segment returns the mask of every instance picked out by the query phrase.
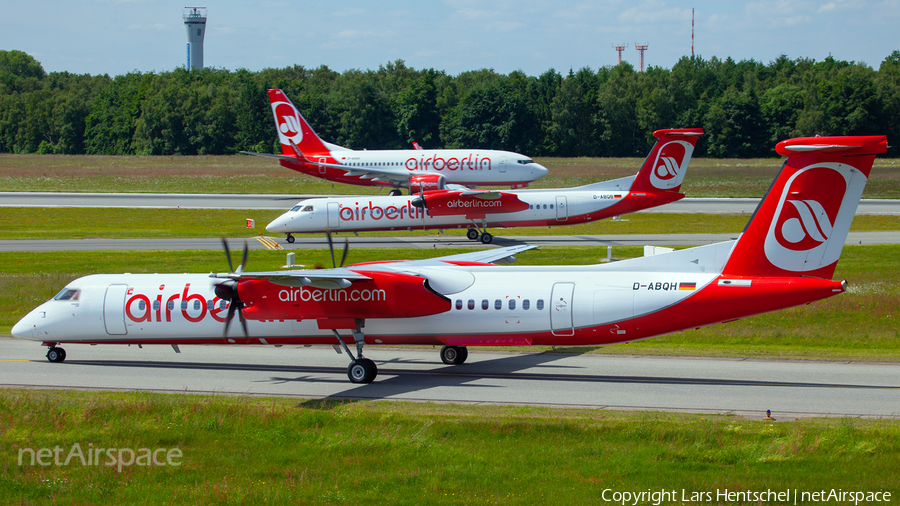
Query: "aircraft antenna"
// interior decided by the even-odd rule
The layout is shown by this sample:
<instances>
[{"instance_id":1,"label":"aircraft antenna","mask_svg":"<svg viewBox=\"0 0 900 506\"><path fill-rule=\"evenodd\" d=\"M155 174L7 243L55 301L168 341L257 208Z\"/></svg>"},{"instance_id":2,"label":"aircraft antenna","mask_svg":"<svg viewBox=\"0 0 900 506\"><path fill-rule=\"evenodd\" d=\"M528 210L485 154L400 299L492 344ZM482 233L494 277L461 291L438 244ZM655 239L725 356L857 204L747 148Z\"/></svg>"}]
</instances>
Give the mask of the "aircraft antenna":
<instances>
[{"instance_id":1,"label":"aircraft antenna","mask_svg":"<svg viewBox=\"0 0 900 506\"><path fill-rule=\"evenodd\" d=\"M613 44L613 48L618 52L618 65L621 65L622 61L622 55L623 51L627 48L627 44L621 45L619 45Z\"/></svg>"},{"instance_id":2,"label":"aircraft antenna","mask_svg":"<svg viewBox=\"0 0 900 506\"><path fill-rule=\"evenodd\" d=\"M644 53L648 48L648 44L643 44L643 45L636 43L635 45L635 49L637 49L640 53L640 72L644 72Z\"/></svg>"},{"instance_id":3,"label":"aircraft antenna","mask_svg":"<svg viewBox=\"0 0 900 506\"><path fill-rule=\"evenodd\" d=\"M183 18L187 34L187 53L186 70L204 69L203 56L203 43L206 30L206 26L207 16L206 15L207 7L184 7Z\"/></svg>"}]
</instances>

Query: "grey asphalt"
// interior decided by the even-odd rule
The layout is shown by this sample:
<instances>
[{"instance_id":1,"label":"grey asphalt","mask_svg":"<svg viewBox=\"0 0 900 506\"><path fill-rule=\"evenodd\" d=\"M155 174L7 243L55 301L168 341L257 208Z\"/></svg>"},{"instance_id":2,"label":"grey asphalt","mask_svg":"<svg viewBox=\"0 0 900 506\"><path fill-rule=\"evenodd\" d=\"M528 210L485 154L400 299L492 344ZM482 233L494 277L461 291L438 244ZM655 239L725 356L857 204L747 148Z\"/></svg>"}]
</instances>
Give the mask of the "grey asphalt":
<instances>
[{"instance_id":1,"label":"grey asphalt","mask_svg":"<svg viewBox=\"0 0 900 506\"><path fill-rule=\"evenodd\" d=\"M593 246L602 247L655 245L662 246L696 246L734 239L736 234L650 234L616 235L550 236L516 236L502 237L502 230L491 230L498 234L490 246L468 240L461 236L423 234L419 236L391 237L356 237L351 234L336 234L337 249L345 236L349 239L350 247L355 249L378 248L414 248L439 250L449 248L482 248L526 244L540 246ZM222 249L220 238L202 239L102 239L0 240L0 251L87 251L110 250L163 250ZM261 242L258 236L228 238L232 247L241 247L241 241L246 239L251 249L282 249L287 250L324 249L328 247L326 237L320 235L296 236L296 242L290 245L281 237L265 236ZM900 244L900 231L881 231L877 232L851 232L845 244Z\"/></svg>"},{"instance_id":2,"label":"grey asphalt","mask_svg":"<svg viewBox=\"0 0 900 506\"><path fill-rule=\"evenodd\" d=\"M450 402L673 411L734 414L761 419L768 408L778 420L812 416L900 417L900 364L683 358L473 351L463 366L444 366L434 348L401 349L366 346L366 356L376 361L380 376L370 385L352 385L346 377L348 358L329 347L182 346L178 355L169 346L65 345L68 357L63 364L51 364L44 358L45 348L34 342L0 338L0 387L20 387L129 390L323 398Z\"/></svg>"},{"instance_id":3,"label":"grey asphalt","mask_svg":"<svg viewBox=\"0 0 900 506\"><path fill-rule=\"evenodd\" d=\"M167 208L287 210L303 198L324 197L323 195L284 195L176 194L110 193L9 192L0 192L0 207L107 207L130 208ZM677 202L642 212L699 213L753 213L760 199L685 198ZM875 214L900 215L900 200L878 199L863 199L858 207L857 214Z\"/></svg>"}]
</instances>

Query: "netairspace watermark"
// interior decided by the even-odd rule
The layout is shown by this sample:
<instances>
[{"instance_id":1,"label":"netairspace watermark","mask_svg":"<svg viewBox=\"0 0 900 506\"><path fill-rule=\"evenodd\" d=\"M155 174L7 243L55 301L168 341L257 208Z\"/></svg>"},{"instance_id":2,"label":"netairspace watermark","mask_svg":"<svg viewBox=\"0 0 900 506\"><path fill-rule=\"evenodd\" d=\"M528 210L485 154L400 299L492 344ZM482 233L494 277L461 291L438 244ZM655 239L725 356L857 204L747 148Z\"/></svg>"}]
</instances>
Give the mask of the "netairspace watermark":
<instances>
[{"instance_id":1,"label":"netairspace watermark","mask_svg":"<svg viewBox=\"0 0 900 506\"><path fill-rule=\"evenodd\" d=\"M713 491L698 491L667 489L636 491L620 491L609 489L602 490L601 500L624 506L635 506L646 504L658 506L664 503L678 502L683 503L767 503L786 504L823 503L828 502L853 504L891 502L892 493L888 491L865 491L833 489L803 491L796 489L753 491L737 491L725 489L717 489Z\"/></svg>"},{"instance_id":2,"label":"netairspace watermark","mask_svg":"<svg viewBox=\"0 0 900 506\"><path fill-rule=\"evenodd\" d=\"M52 448L22 448L18 450L18 465L43 466L67 466L71 464L80 464L84 466L116 466L120 473L124 467L136 466L149 467L180 466L183 453L179 448L160 448L152 449L146 448L95 448L91 442L85 451L79 443L74 443L66 454L65 449L58 445Z\"/></svg>"}]
</instances>

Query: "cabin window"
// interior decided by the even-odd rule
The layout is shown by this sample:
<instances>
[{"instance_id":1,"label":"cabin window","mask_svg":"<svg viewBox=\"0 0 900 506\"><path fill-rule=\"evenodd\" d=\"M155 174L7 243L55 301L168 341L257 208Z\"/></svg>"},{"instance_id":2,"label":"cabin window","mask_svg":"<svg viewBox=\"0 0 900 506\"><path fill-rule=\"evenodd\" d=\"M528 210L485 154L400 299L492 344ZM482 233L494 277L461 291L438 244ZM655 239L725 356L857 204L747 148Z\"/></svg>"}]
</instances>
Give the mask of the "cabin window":
<instances>
[{"instance_id":1,"label":"cabin window","mask_svg":"<svg viewBox=\"0 0 900 506\"><path fill-rule=\"evenodd\" d=\"M498 310L502 309L502 300L498 299L496 299L494 305L496 310Z\"/></svg>"},{"instance_id":2,"label":"cabin window","mask_svg":"<svg viewBox=\"0 0 900 506\"><path fill-rule=\"evenodd\" d=\"M211 311L215 308L215 304L213 300L207 300L206 303L208 312L209 311Z\"/></svg>"},{"instance_id":3,"label":"cabin window","mask_svg":"<svg viewBox=\"0 0 900 506\"><path fill-rule=\"evenodd\" d=\"M468 309L470 310L474 310L475 306L475 300L473 299L469 299L467 305Z\"/></svg>"},{"instance_id":4,"label":"cabin window","mask_svg":"<svg viewBox=\"0 0 900 506\"><path fill-rule=\"evenodd\" d=\"M516 300L514 299L509 299L508 304L508 309L511 310L515 310L516 308Z\"/></svg>"},{"instance_id":5,"label":"cabin window","mask_svg":"<svg viewBox=\"0 0 900 506\"><path fill-rule=\"evenodd\" d=\"M456 308L457 310L461 310L463 306L463 302L461 299L457 299L456 302Z\"/></svg>"},{"instance_id":6,"label":"cabin window","mask_svg":"<svg viewBox=\"0 0 900 506\"><path fill-rule=\"evenodd\" d=\"M542 299L538 299L536 303L536 309L538 310L542 310L544 307L544 302Z\"/></svg>"},{"instance_id":7,"label":"cabin window","mask_svg":"<svg viewBox=\"0 0 900 506\"><path fill-rule=\"evenodd\" d=\"M549 204L551 205L549 206L551 210L554 209L554 205L553 204Z\"/></svg>"},{"instance_id":8,"label":"cabin window","mask_svg":"<svg viewBox=\"0 0 900 506\"><path fill-rule=\"evenodd\" d=\"M489 309L489 302L487 299L483 299L482 302L482 310L486 310Z\"/></svg>"},{"instance_id":9,"label":"cabin window","mask_svg":"<svg viewBox=\"0 0 900 506\"><path fill-rule=\"evenodd\" d=\"M188 309L188 303L186 300L182 300L181 305L181 310L184 311Z\"/></svg>"},{"instance_id":10,"label":"cabin window","mask_svg":"<svg viewBox=\"0 0 900 506\"><path fill-rule=\"evenodd\" d=\"M68 300L72 301L76 301L79 299L80 291L76 289L64 288L52 299L64 301Z\"/></svg>"},{"instance_id":11,"label":"cabin window","mask_svg":"<svg viewBox=\"0 0 900 506\"><path fill-rule=\"evenodd\" d=\"M160 308L160 302L159 300L155 300L152 304L152 308L154 311L158 311Z\"/></svg>"},{"instance_id":12,"label":"cabin window","mask_svg":"<svg viewBox=\"0 0 900 506\"><path fill-rule=\"evenodd\" d=\"M543 209L547 210L545 209L547 209L547 204L543 204Z\"/></svg>"},{"instance_id":13,"label":"cabin window","mask_svg":"<svg viewBox=\"0 0 900 506\"><path fill-rule=\"evenodd\" d=\"M140 311L144 311L146 309L146 305L145 301L139 299L138 308Z\"/></svg>"},{"instance_id":14,"label":"cabin window","mask_svg":"<svg viewBox=\"0 0 900 506\"><path fill-rule=\"evenodd\" d=\"M169 300L166 306L168 311L170 311L174 310L175 306L174 300Z\"/></svg>"},{"instance_id":15,"label":"cabin window","mask_svg":"<svg viewBox=\"0 0 900 506\"><path fill-rule=\"evenodd\" d=\"M200 310L202 306L200 300L195 299L194 302L194 310Z\"/></svg>"},{"instance_id":16,"label":"cabin window","mask_svg":"<svg viewBox=\"0 0 900 506\"><path fill-rule=\"evenodd\" d=\"M222 310L226 309L227 303L225 300L220 300L219 305L219 309Z\"/></svg>"}]
</instances>

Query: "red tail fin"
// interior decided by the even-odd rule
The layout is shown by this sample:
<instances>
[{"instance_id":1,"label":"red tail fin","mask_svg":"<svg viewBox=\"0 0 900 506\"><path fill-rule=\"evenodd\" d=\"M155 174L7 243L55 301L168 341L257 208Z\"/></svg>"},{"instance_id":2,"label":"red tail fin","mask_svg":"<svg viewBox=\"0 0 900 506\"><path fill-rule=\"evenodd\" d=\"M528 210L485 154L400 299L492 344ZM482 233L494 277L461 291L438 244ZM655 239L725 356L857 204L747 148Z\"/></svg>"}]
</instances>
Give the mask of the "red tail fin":
<instances>
[{"instance_id":1,"label":"red tail fin","mask_svg":"<svg viewBox=\"0 0 900 506\"><path fill-rule=\"evenodd\" d=\"M659 139L656 143L643 164L630 190L634 192L646 191L655 193L661 191L678 192L682 182L698 139L703 133L703 129L695 128L693 129L667 129L655 131L652 135Z\"/></svg>"},{"instance_id":2,"label":"red tail fin","mask_svg":"<svg viewBox=\"0 0 900 506\"><path fill-rule=\"evenodd\" d=\"M296 155L290 144L293 142L307 158L326 156L330 157L330 152L322 141L292 103L280 89L270 89L268 92L271 106L282 149L282 154L292 156Z\"/></svg>"},{"instance_id":3,"label":"red tail fin","mask_svg":"<svg viewBox=\"0 0 900 506\"><path fill-rule=\"evenodd\" d=\"M886 151L886 136L854 136L850 137L816 137L792 139L780 142L776 147L776 151L787 158L782 169L751 218L725 266L722 274L740 276L793 276L804 275L830 279L833 273L874 161L875 155Z\"/></svg>"}]
</instances>

